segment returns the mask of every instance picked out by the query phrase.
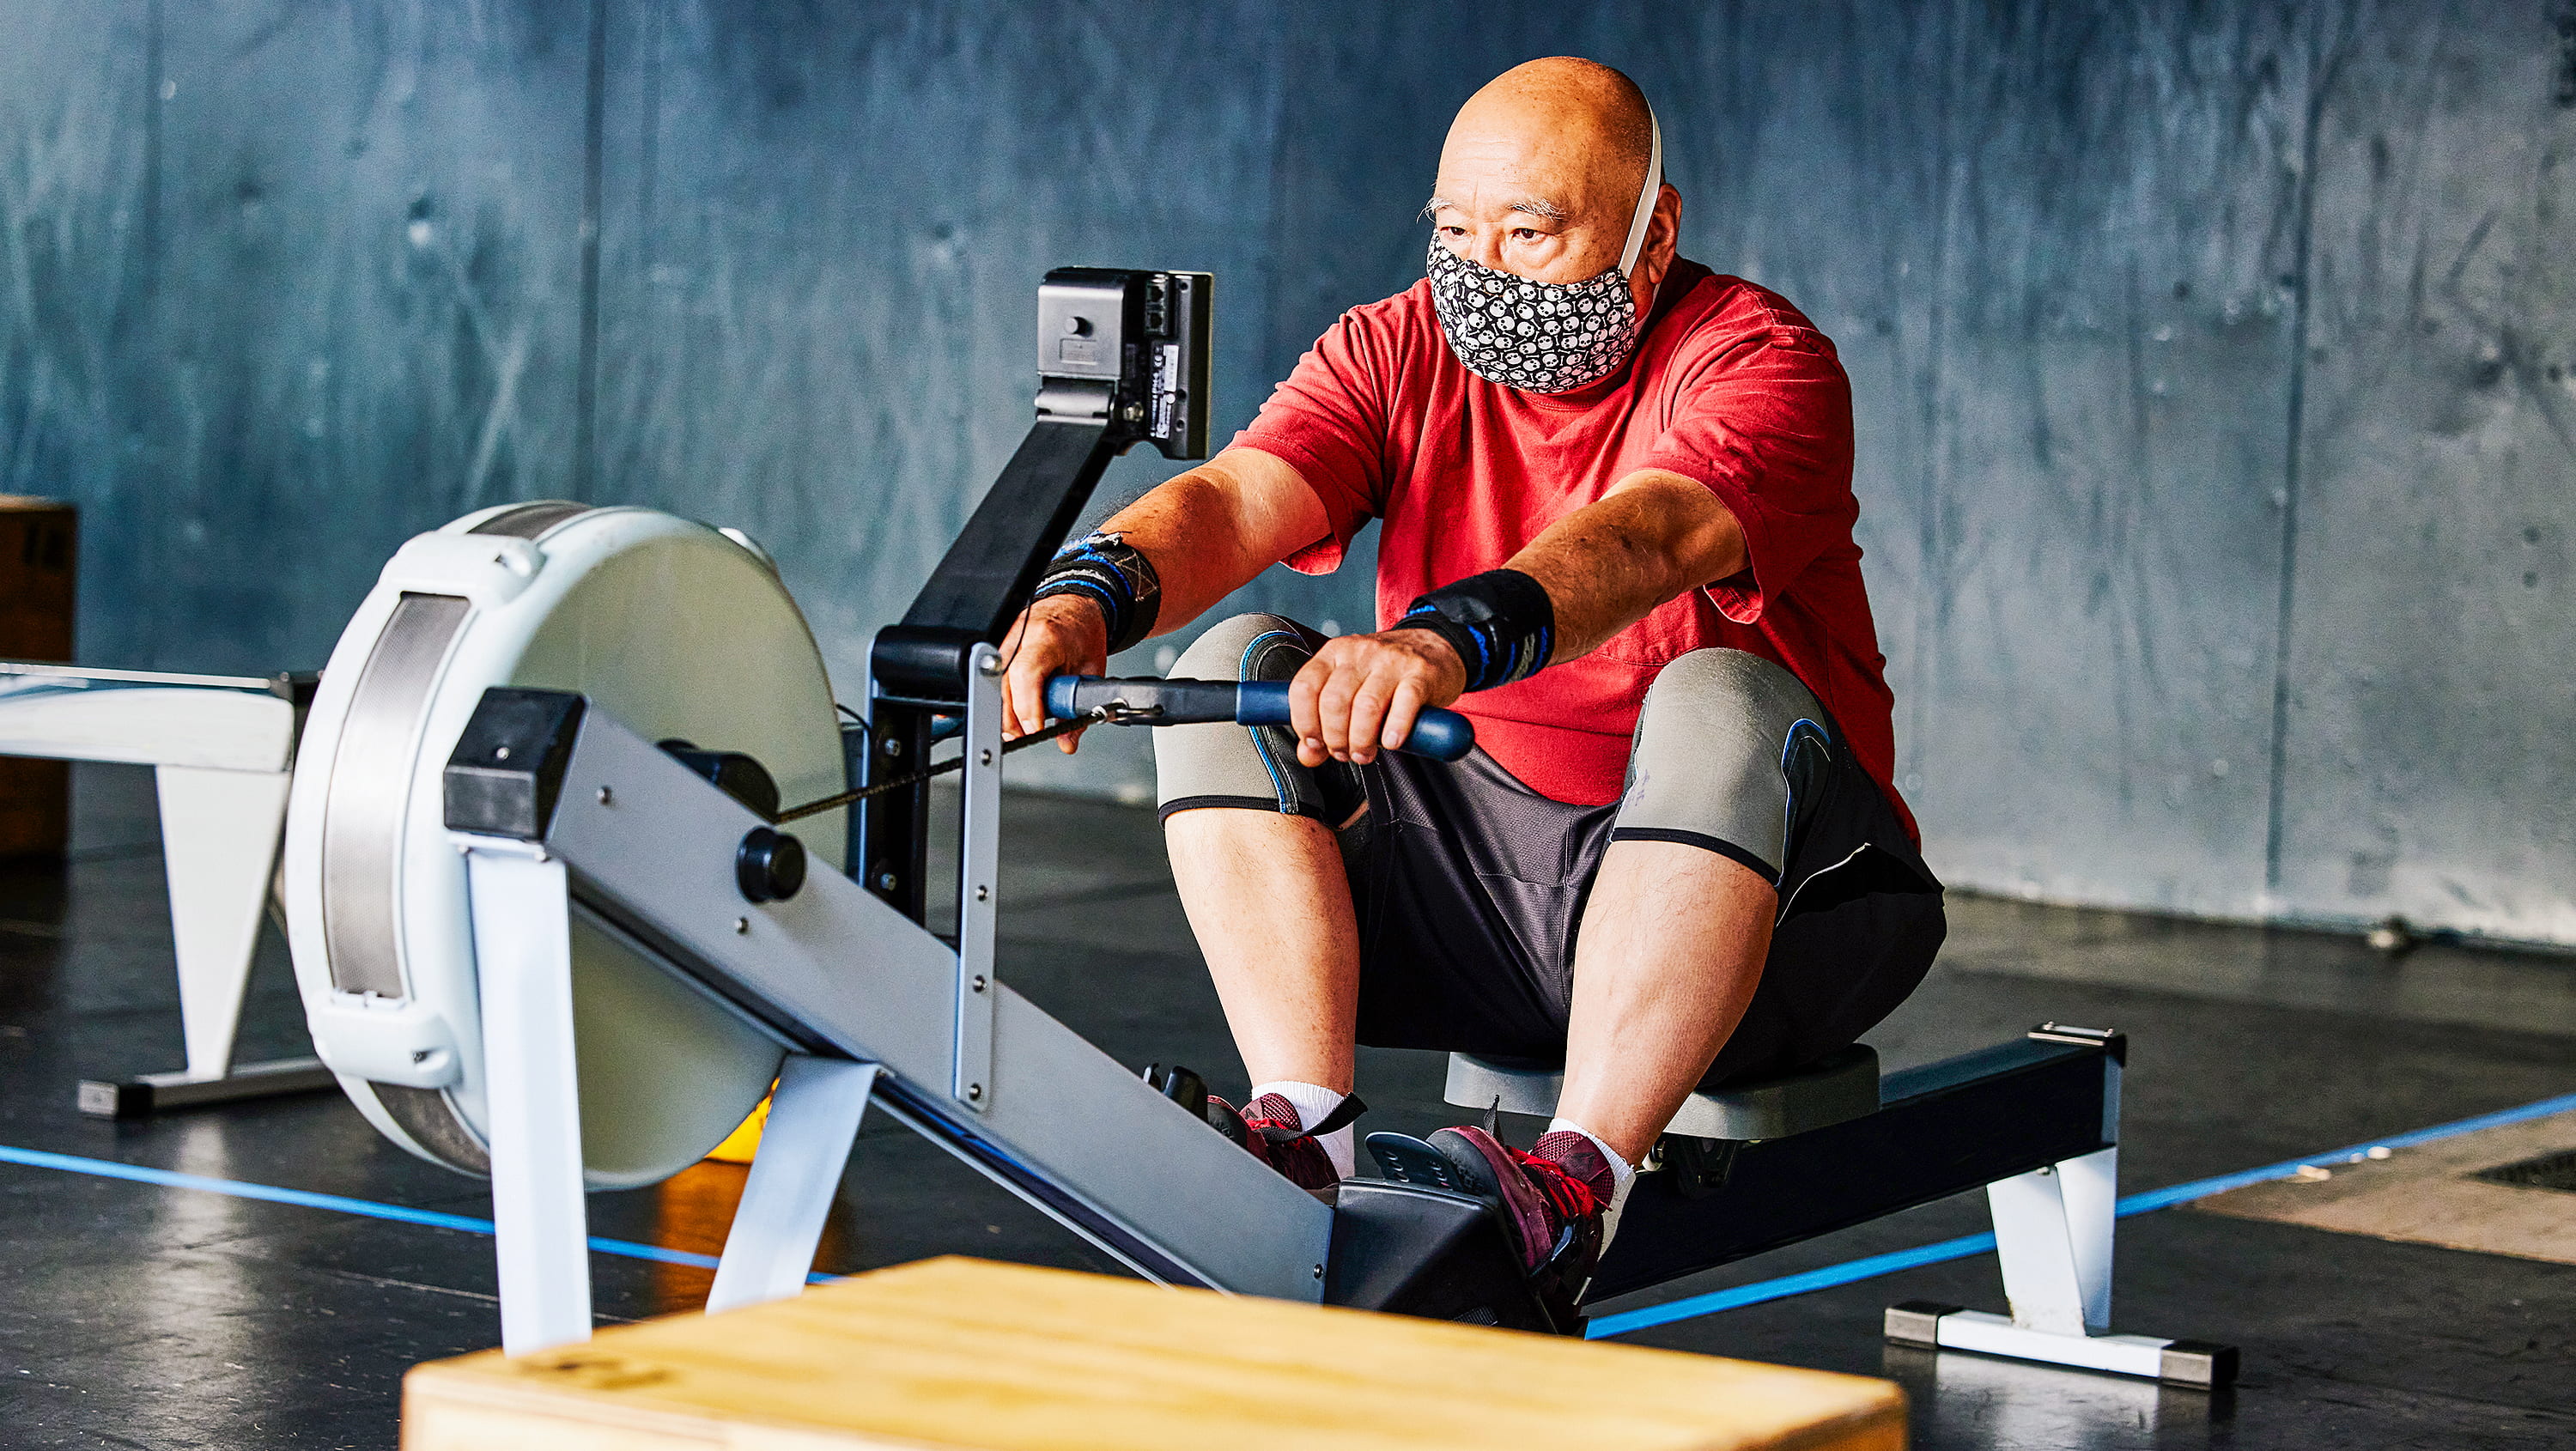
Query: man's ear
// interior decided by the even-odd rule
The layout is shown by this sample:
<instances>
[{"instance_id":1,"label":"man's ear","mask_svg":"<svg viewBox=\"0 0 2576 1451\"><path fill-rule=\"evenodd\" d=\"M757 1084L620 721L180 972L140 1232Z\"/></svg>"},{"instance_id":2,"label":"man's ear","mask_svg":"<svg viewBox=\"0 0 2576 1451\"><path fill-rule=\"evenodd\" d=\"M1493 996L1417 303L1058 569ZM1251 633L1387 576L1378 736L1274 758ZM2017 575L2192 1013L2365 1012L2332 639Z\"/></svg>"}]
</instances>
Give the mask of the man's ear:
<instances>
[{"instance_id":1,"label":"man's ear","mask_svg":"<svg viewBox=\"0 0 2576 1451\"><path fill-rule=\"evenodd\" d=\"M1679 222L1682 216L1682 198L1677 188L1666 181L1659 191L1644 250L1649 255L1657 259L1659 267L1668 269L1677 254Z\"/></svg>"},{"instance_id":2,"label":"man's ear","mask_svg":"<svg viewBox=\"0 0 2576 1451\"><path fill-rule=\"evenodd\" d=\"M1677 188L1666 182L1660 190L1631 282L1641 314L1650 308L1657 288L1677 256L1678 228L1682 213L1682 200Z\"/></svg>"}]
</instances>

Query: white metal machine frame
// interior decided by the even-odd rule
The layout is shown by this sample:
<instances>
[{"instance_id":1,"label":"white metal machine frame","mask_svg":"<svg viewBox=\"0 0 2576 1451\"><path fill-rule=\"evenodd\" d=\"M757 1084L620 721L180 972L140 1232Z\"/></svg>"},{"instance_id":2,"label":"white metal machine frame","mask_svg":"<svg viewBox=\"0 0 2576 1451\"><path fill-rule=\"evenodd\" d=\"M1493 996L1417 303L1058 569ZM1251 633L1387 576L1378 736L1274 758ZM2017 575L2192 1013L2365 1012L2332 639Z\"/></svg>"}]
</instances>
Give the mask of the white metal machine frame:
<instances>
[{"instance_id":1,"label":"white metal machine frame","mask_svg":"<svg viewBox=\"0 0 2576 1451\"><path fill-rule=\"evenodd\" d=\"M1666 1157L1631 1200L1636 1216L1603 1266L1598 1288L1615 1295L1830 1228L1804 1209L1779 1210L1773 1188L1819 1180L1856 1161L1874 1165L1867 1174L1843 1173L1849 1223L1982 1183L1988 1200L2010 1315L1926 1302L1905 1302L1886 1311L1885 1335L1896 1343L1963 1350L2206 1387L2232 1378L2234 1351L2198 1341L2115 1333L2110 1328L2123 1045L2118 1034L2046 1023L2017 1043L1880 1078L1875 1052L1856 1044L1805 1072L1689 1098L1667 1131ZM1453 1105L1552 1116L1560 1075L1453 1054L1445 1094ZM1984 1158L1947 1175L1890 1168L1908 1150L1924 1161ZM1730 1194L1747 1204L1695 1215L1691 1206Z\"/></svg>"}]
</instances>

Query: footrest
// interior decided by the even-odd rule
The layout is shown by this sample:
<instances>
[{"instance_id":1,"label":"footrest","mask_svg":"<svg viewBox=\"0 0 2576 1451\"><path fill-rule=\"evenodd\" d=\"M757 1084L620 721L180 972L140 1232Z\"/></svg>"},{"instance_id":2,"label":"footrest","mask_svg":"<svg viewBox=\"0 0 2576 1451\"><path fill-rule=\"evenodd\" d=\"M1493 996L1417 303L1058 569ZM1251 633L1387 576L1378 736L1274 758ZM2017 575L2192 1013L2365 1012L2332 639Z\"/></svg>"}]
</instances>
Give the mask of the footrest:
<instances>
[{"instance_id":1,"label":"footrest","mask_svg":"<svg viewBox=\"0 0 2576 1451\"><path fill-rule=\"evenodd\" d=\"M2234 1383L2240 1354L2235 1347L2205 1342L2116 1334L2074 1336L2022 1328L2006 1317L1927 1301L1909 1301L1887 1309L1884 1335L1891 1342L1928 1348L1963 1350L2009 1358L2125 1374L2196 1389L2215 1390Z\"/></svg>"}]
</instances>

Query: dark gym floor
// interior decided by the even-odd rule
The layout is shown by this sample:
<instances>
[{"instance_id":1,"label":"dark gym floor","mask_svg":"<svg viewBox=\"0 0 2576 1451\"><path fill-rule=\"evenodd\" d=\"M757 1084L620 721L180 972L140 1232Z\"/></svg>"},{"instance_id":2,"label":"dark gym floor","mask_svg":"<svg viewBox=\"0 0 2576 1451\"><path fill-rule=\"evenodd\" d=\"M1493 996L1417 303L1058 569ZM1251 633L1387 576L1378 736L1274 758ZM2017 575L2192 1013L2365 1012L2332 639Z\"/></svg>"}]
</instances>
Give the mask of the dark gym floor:
<instances>
[{"instance_id":1,"label":"dark gym floor","mask_svg":"<svg viewBox=\"0 0 2576 1451\"><path fill-rule=\"evenodd\" d=\"M1915 1297L2003 1309L1990 1255L1670 1325L1636 1337L1662 1346L1894 1377L1913 1397L1917 1447L2534 1447L2576 1444L2576 1268L2197 1214L2186 1208L2122 1222L2114 1319L2119 1329L2240 1344L2242 1385L2221 1398L2096 1375L1883 1347L1877 1330L1884 1305ZM1953 940L1925 988L1871 1038L1894 1067L2008 1038L2042 1019L2119 1027L2133 1036L2125 1099L2123 1189L2160 1187L2576 1091L2576 961L2433 946L2392 961L2348 940L1952 897ZM398 1379L409 1364L498 1342L490 1242L479 1235L0 1163L0 1447L394 1446ZM148 773L80 767L74 860L66 871L0 876L0 1144L481 1216L483 1189L386 1145L336 1096L308 1096L109 1125L75 1114L74 1080L175 1067L180 1044ZM1096 802L1021 794L1009 799L1003 927L1005 976L1123 1061L1183 1061L1238 1092L1242 1081L1171 888L1150 812ZM1074 1239L899 1128L878 1119L861 1138L821 1263L845 1271L949 1252L1107 1270ZM707 1163L655 1189L597 1198L593 1232L713 1253L743 1171ZM1965 1196L1669 1287L1668 1299L1984 1229L1982 1199ZM1436 1056L1372 1051L1361 1067L1371 1126L1421 1131L1444 1121ZM624 1318L695 1307L709 1272L594 1256L600 1309ZM247 1057L307 1051L281 944L266 943L243 1044Z\"/></svg>"}]
</instances>

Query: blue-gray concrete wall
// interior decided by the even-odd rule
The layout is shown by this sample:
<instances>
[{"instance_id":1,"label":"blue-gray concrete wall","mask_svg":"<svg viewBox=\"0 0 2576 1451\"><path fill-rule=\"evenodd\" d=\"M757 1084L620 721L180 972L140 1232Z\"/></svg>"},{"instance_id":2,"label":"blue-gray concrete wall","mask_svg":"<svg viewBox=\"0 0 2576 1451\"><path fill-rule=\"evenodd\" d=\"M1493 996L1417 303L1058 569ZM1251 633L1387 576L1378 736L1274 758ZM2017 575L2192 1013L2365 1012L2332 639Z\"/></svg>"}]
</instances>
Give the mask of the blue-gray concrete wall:
<instances>
[{"instance_id":1,"label":"blue-gray concrete wall","mask_svg":"<svg viewBox=\"0 0 2576 1451\"><path fill-rule=\"evenodd\" d=\"M94 663L218 669L312 665L398 541L478 504L538 495L640 501L751 530L779 555L844 684L1024 427L1031 289L1046 267L1074 262L1202 267L1220 274L1221 423L1237 425L1333 315L1418 275L1418 207L1449 111L1493 72L1536 54L1585 53L1631 70L1662 109L1689 254L1783 290L1837 338L1858 390L1866 566L1899 703L1900 774L1950 880L1995 891L2240 917L2352 922L2389 915L2525 941L2576 943L2576 674L2560 657L2576 619L2568 536L2576 421L2576 280L2558 236L2576 133L2576 24L2564 2L1603 4L719 4L704 0L0 0L0 486L85 506L83 655ZM1252 601L1350 625L1367 615L1363 578L1264 578ZM1133 794L1145 772L1132 738L1026 777ZM1170 471L1126 461L1104 508Z\"/></svg>"}]
</instances>

